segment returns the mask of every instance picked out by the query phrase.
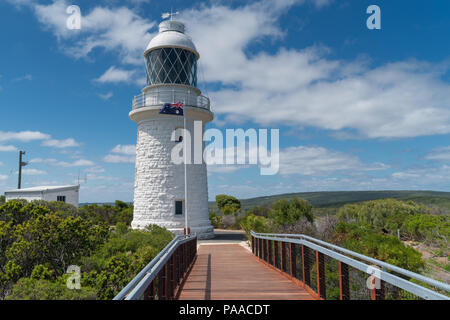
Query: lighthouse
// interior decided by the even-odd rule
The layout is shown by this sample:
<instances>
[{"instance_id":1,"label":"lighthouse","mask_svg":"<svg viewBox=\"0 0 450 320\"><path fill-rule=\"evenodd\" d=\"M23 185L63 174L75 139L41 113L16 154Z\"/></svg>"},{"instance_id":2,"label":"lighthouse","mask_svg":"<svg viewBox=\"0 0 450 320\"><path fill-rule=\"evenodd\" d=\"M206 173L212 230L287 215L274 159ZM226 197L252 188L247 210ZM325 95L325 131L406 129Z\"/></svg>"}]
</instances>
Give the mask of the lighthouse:
<instances>
[{"instance_id":1,"label":"lighthouse","mask_svg":"<svg viewBox=\"0 0 450 320\"><path fill-rule=\"evenodd\" d=\"M197 62L200 56L191 38L185 34L185 27L183 23L170 19L160 23L159 32L149 43L144 53L146 65L147 82L140 95L133 98L132 110L129 114L130 119L138 124L136 152L136 164L134 194L134 208L132 228L140 229L150 224L156 224L178 234L183 233L187 225L191 233L196 233L199 239L208 239L215 235L209 219L208 200L207 173L206 164L188 160L180 164L172 160L172 149L183 146L182 153L185 158L201 148L202 154L204 149L203 139L200 140L200 146L195 146L194 141L187 145L186 140L200 129L202 137L205 124L213 119L213 114L210 109L210 101L197 87ZM176 112L167 114L160 111L171 106L176 106ZM190 152L184 152L189 146Z\"/></svg>"}]
</instances>

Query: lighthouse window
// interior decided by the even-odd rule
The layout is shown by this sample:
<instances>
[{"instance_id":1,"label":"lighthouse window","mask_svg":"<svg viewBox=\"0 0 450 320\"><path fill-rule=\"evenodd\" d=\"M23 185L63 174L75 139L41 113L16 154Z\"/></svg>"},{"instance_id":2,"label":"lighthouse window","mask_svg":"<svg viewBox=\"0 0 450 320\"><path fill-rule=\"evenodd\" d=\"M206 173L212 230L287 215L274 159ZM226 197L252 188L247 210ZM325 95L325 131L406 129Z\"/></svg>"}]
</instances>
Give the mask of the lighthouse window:
<instances>
[{"instance_id":1,"label":"lighthouse window","mask_svg":"<svg viewBox=\"0 0 450 320\"><path fill-rule=\"evenodd\" d=\"M183 201L181 200L176 200L175 203L175 215L182 215L183 213Z\"/></svg>"},{"instance_id":2,"label":"lighthouse window","mask_svg":"<svg viewBox=\"0 0 450 320\"><path fill-rule=\"evenodd\" d=\"M156 49L147 54L146 59L147 83L149 85L159 84L164 83L189 85L195 87L197 86L197 59L194 53L180 48L159 48L161 49Z\"/></svg>"},{"instance_id":3,"label":"lighthouse window","mask_svg":"<svg viewBox=\"0 0 450 320\"><path fill-rule=\"evenodd\" d=\"M66 202L66 196L57 196L57 201L64 202Z\"/></svg>"}]
</instances>

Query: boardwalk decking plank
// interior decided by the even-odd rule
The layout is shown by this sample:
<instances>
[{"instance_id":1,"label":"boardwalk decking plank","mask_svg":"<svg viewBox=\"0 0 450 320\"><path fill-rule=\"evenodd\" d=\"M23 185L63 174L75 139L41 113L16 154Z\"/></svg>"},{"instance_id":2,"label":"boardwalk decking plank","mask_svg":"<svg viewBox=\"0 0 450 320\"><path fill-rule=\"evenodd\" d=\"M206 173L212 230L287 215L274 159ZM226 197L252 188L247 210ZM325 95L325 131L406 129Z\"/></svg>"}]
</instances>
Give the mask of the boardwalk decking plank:
<instances>
[{"instance_id":1,"label":"boardwalk decking plank","mask_svg":"<svg viewBox=\"0 0 450 320\"><path fill-rule=\"evenodd\" d=\"M253 254L238 244L210 245L204 244L199 247L197 259L184 285L179 298L181 300L277 300L312 300L314 299L308 292L280 274L276 271L271 269L256 259Z\"/></svg>"}]
</instances>

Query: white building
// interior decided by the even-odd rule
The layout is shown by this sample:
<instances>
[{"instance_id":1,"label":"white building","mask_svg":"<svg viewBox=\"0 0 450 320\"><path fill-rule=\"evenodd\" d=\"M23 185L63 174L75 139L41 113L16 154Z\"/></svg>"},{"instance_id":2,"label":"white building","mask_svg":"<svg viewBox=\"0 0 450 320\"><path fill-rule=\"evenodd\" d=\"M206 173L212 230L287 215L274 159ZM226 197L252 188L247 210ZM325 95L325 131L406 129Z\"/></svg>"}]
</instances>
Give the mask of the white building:
<instances>
[{"instance_id":1,"label":"white building","mask_svg":"<svg viewBox=\"0 0 450 320\"><path fill-rule=\"evenodd\" d=\"M144 54L146 62L147 86L142 89L142 94L133 98L133 108L129 115L130 119L136 122L138 126L136 153L136 168L135 179L133 228L142 228L149 224L157 224L176 233L184 233L186 208L187 212L188 227L201 238L212 238L214 234L209 218L206 164L187 164L187 202L185 198L185 164L173 164L170 153L177 143L183 143L181 137L184 124L183 116L158 113L165 103L184 103L183 112L186 119L186 129L193 135L194 120L202 121L201 131L202 137L205 124L213 119L208 98L201 95L201 91L197 88L197 62L199 55L193 42L184 32L184 25L179 21L167 20L159 24L159 33L150 41ZM195 147L192 143L191 155ZM200 148L204 149L204 143Z\"/></svg>"},{"instance_id":2,"label":"white building","mask_svg":"<svg viewBox=\"0 0 450 320\"><path fill-rule=\"evenodd\" d=\"M43 186L11 190L5 192L6 201L17 199L23 199L29 201L37 200L52 201L61 201L78 207L79 201L79 185L70 185L66 186Z\"/></svg>"}]
</instances>

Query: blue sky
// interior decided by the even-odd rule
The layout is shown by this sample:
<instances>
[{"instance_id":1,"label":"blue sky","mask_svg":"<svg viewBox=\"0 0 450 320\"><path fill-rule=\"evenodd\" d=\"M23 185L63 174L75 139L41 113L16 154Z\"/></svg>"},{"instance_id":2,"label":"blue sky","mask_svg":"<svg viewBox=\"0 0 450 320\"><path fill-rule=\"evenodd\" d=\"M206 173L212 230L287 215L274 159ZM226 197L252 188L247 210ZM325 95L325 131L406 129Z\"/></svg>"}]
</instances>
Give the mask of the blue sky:
<instances>
[{"instance_id":1,"label":"blue sky","mask_svg":"<svg viewBox=\"0 0 450 320\"><path fill-rule=\"evenodd\" d=\"M207 127L223 130L227 128L280 128L280 173L273 176L261 176L258 167L209 167L209 199L222 192L242 198L290 192L333 190L420 189L450 191L450 17L450 3L446 1L283 0L194 2L190 1L75 1L0 0L0 111L0 192L17 187L17 150L26 150L25 160L30 162L23 175L23 186L72 184L81 176L80 202L132 201L134 177L134 145L136 141L136 124L128 118L132 97L138 94L145 83L145 72L142 54L148 42L156 33L161 14L172 8L181 12L177 18L184 22L200 53L199 89L210 96L216 119ZM77 31L66 29L66 8L72 4L79 5L82 15L82 29ZM381 30L368 30L366 9L371 3L381 7Z\"/></svg>"}]
</instances>

